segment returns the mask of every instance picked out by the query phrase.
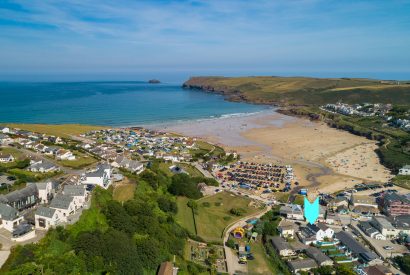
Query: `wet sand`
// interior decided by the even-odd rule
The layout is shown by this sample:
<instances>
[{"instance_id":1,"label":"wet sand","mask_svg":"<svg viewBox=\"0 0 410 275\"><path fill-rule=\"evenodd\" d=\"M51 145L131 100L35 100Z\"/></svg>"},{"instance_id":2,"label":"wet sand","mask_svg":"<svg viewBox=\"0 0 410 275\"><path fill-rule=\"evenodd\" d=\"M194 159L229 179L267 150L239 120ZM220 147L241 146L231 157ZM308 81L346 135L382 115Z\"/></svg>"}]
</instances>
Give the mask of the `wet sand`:
<instances>
[{"instance_id":1,"label":"wet sand","mask_svg":"<svg viewBox=\"0 0 410 275\"><path fill-rule=\"evenodd\" d=\"M178 133L189 136L196 137L218 144L229 150L234 150L241 154L241 159L248 161L287 164L293 165L298 180L302 186L308 186L319 192L335 192L354 185L360 182L384 182L390 177L390 173L380 164L377 155L373 152L376 147L375 142L346 132L328 127L326 124L280 114L271 109L262 112L245 116L228 117L175 124L150 126L154 129Z\"/></svg>"}]
</instances>

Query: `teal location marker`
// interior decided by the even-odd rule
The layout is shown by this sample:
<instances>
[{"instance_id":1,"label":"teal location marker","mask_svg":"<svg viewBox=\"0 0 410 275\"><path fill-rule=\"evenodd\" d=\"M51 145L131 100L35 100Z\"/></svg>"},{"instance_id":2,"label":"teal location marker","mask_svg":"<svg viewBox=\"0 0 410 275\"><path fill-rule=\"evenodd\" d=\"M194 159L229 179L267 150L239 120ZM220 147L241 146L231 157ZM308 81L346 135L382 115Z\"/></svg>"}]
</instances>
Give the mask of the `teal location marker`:
<instances>
[{"instance_id":1,"label":"teal location marker","mask_svg":"<svg viewBox=\"0 0 410 275\"><path fill-rule=\"evenodd\" d=\"M306 198L308 197L304 197L304 215L306 219L310 224L314 224L317 219L319 215L319 198L316 198L314 202L312 203Z\"/></svg>"}]
</instances>

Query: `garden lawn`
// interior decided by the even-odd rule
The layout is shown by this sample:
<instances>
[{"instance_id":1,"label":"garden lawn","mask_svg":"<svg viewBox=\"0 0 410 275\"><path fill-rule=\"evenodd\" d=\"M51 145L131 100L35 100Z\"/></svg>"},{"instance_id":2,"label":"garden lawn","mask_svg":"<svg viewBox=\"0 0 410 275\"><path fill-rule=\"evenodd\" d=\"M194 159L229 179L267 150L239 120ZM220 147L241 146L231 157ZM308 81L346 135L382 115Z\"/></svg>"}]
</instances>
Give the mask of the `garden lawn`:
<instances>
[{"instance_id":1,"label":"garden lawn","mask_svg":"<svg viewBox=\"0 0 410 275\"><path fill-rule=\"evenodd\" d=\"M9 154L13 155L14 158L17 159L21 160L25 158L26 157L24 153L23 153L19 150L15 148L9 147L1 147L0 149L0 153L3 154Z\"/></svg>"},{"instance_id":2,"label":"garden lawn","mask_svg":"<svg viewBox=\"0 0 410 275\"><path fill-rule=\"evenodd\" d=\"M187 229L190 233L195 235L196 234L195 230L195 226L194 222L191 207L190 209L187 205L189 199L185 197L177 197L177 201L178 211L176 216L176 220L183 228Z\"/></svg>"},{"instance_id":3,"label":"garden lawn","mask_svg":"<svg viewBox=\"0 0 410 275\"><path fill-rule=\"evenodd\" d=\"M198 210L195 216L195 221L197 226L198 236L209 242L218 242L222 241L222 235L225 228L230 224L244 217L252 214L261 211L261 208L253 206L248 206L251 201L249 198L239 196L226 192L221 192L212 196L206 197L198 200ZM241 208L245 210L244 214L240 216L231 215L230 210L233 208ZM209 204L209 206L204 206L204 203Z\"/></svg>"}]
</instances>

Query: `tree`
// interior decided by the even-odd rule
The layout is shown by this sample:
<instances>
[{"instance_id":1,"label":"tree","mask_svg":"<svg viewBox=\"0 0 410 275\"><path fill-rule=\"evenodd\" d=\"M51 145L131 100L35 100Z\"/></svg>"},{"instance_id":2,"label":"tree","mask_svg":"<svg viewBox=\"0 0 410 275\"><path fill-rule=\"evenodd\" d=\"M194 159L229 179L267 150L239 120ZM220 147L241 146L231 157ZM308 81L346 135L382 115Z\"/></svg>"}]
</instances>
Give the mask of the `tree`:
<instances>
[{"instance_id":1,"label":"tree","mask_svg":"<svg viewBox=\"0 0 410 275\"><path fill-rule=\"evenodd\" d=\"M157 201L159 207L162 211L176 214L178 209L177 210L177 206L176 202L165 196L162 196L158 198Z\"/></svg>"},{"instance_id":2,"label":"tree","mask_svg":"<svg viewBox=\"0 0 410 275\"><path fill-rule=\"evenodd\" d=\"M227 243L226 241L226 246L231 247L229 248L235 249L235 241L231 239L228 239Z\"/></svg>"},{"instance_id":3,"label":"tree","mask_svg":"<svg viewBox=\"0 0 410 275\"><path fill-rule=\"evenodd\" d=\"M140 178L145 181L155 190L157 190L159 186L159 181L156 173L155 173L148 169L146 169L140 174Z\"/></svg>"}]
</instances>

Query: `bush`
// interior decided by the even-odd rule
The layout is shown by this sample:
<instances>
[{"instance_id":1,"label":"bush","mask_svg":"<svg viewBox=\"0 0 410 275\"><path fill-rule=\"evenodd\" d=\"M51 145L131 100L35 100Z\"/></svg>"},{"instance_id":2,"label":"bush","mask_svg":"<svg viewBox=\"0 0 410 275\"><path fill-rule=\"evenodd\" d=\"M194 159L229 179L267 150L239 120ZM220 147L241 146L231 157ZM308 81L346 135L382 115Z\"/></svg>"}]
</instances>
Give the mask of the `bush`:
<instances>
[{"instance_id":1,"label":"bush","mask_svg":"<svg viewBox=\"0 0 410 275\"><path fill-rule=\"evenodd\" d=\"M204 207L210 207L211 206L209 202L203 202L202 205Z\"/></svg>"},{"instance_id":2,"label":"bush","mask_svg":"<svg viewBox=\"0 0 410 275\"><path fill-rule=\"evenodd\" d=\"M171 184L168 189L168 190L171 194L179 196L184 196L193 199L198 199L202 197L202 193L198 190L197 185L192 179L192 178L185 174L177 174L172 177Z\"/></svg>"},{"instance_id":3,"label":"bush","mask_svg":"<svg viewBox=\"0 0 410 275\"><path fill-rule=\"evenodd\" d=\"M246 212L246 210L242 208L232 208L230 211L231 214L237 216L241 216L245 214Z\"/></svg>"}]
</instances>

